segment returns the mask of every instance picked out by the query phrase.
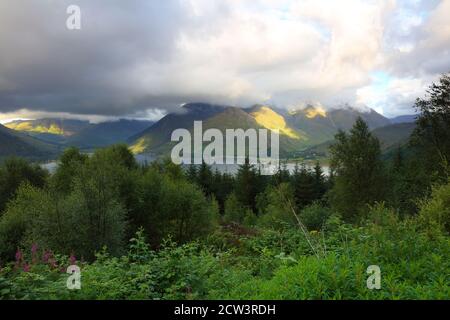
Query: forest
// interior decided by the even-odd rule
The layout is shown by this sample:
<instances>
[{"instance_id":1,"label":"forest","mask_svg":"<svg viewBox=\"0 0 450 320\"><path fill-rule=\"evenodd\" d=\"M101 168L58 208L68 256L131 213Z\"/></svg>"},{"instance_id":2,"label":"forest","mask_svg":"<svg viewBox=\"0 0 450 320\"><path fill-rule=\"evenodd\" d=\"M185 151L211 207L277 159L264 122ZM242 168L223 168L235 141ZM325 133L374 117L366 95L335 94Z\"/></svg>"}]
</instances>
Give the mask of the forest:
<instances>
[{"instance_id":1,"label":"forest","mask_svg":"<svg viewBox=\"0 0 450 320\"><path fill-rule=\"evenodd\" d=\"M415 130L408 144L387 155L382 154L379 142L362 119L358 119L349 132L339 131L330 150L331 173L325 175L319 163L312 170L300 161L292 173L282 164L274 176L265 176L247 162L240 167L236 175L221 173L205 164L185 166L175 165L169 159L157 161L144 166L138 164L126 145L119 144L97 150L89 157L75 148L67 148L59 160L59 166L53 174L20 158L6 159L0 167L0 299L356 299L450 299L450 75L443 75L439 82L430 86L426 97L417 100L415 106L418 113ZM67 290L68 265L79 265L81 272L81 290ZM367 268L375 264L381 269L381 288L373 290L367 288Z\"/></svg>"}]
</instances>

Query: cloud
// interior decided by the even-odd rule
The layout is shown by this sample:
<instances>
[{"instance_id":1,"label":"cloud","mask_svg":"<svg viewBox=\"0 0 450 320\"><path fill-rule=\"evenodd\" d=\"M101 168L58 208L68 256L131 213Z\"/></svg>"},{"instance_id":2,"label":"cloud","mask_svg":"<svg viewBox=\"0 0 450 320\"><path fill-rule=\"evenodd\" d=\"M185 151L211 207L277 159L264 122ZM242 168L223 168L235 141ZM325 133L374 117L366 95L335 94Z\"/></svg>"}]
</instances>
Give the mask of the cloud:
<instances>
[{"instance_id":1,"label":"cloud","mask_svg":"<svg viewBox=\"0 0 450 320\"><path fill-rule=\"evenodd\" d=\"M280 1L257 0L249 1L170 0L166 1L77 0L28 0L21 2L5 0L0 3L0 113L17 115L21 109L25 114L66 114L89 117L160 116L186 102L201 101L245 106L266 101L286 108L313 100L327 106L345 103L364 104L384 110L387 115L407 111L406 107L422 90L423 85L450 69L448 45L450 38L450 24L447 18L450 11L450 0L436 1L353 0L333 1L320 0ZM79 4L82 14L82 30L72 31L65 29L66 9L69 4ZM384 72L388 79L383 89L373 73Z\"/></svg>"}]
</instances>

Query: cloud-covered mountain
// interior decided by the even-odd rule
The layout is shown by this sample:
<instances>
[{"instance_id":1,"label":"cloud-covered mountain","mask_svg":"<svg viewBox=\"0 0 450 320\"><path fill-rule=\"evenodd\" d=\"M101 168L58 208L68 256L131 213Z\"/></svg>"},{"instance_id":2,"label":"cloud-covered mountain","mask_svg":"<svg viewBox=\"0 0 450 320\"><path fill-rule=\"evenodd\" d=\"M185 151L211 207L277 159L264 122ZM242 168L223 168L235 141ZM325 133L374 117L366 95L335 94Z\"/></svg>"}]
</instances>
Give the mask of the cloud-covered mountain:
<instances>
[{"instance_id":1,"label":"cloud-covered mountain","mask_svg":"<svg viewBox=\"0 0 450 320\"><path fill-rule=\"evenodd\" d=\"M278 129L280 134L280 153L285 156L291 155L297 152L332 139L339 129L349 130L358 117L362 117L368 124L371 129L385 126L391 124L390 120L372 110L365 112L349 107L341 109L335 109L328 112L322 109L309 106L303 109L288 112L265 105L256 105L250 109L203 104L187 104L177 113L167 115L148 129L130 139L131 150L136 153L142 153L169 154L174 143L170 141L172 132L176 129L183 128L192 132L194 121L203 121L203 130L210 128L218 128L224 135L226 129L247 129L251 128L258 129L264 128L272 130Z\"/></svg>"},{"instance_id":2,"label":"cloud-covered mountain","mask_svg":"<svg viewBox=\"0 0 450 320\"><path fill-rule=\"evenodd\" d=\"M126 142L128 138L150 127L154 123L150 121L130 120L123 119L115 121L104 122L96 124L92 124L87 121L66 119L39 119L35 120L18 120L5 124L6 127L15 131L25 133L28 135L45 142L58 145L62 147L75 146L84 149L89 149L106 146L115 143Z\"/></svg>"}]
</instances>

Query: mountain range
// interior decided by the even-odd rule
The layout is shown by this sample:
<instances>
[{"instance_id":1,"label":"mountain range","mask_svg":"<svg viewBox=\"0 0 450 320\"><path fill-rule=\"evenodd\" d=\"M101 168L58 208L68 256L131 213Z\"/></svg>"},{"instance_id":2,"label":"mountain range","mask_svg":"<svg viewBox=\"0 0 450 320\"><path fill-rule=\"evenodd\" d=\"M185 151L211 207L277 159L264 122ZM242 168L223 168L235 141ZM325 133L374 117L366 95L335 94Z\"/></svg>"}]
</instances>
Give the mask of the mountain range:
<instances>
[{"instance_id":1,"label":"mountain range","mask_svg":"<svg viewBox=\"0 0 450 320\"><path fill-rule=\"evenodd\" d=\"M26 134L42 141L60 146L75 146L87 150L105 146L116 143L125 142L130 137L147 128L154 123L150 121L130 120L121 119L121 120L105 122L93 124L88 121L65 119L39 119L35 120L18 120L10 122L3 126Z\"/></svg>"},{"instance_id":2,"label":"mountain range","mask_svg":"<svg viewBox=\"0 0 450 320\"><path fill-rule=\"evenodd\" d=\"M170 113L155 123L149 121L127 120L112 121L95 124L79 120L56 119L20 120L10 122L0 127L0 157L10 155L18 155L34 159L53 156L68 146L76 146L86 151L120 142L127 142L134 154L168 155L176 142L171 142L171 134L175 129L184 128L192 133L194 121L203 121L203 131L215 127L224 133L226 129L278 129L280 134L280 155L286 158L327 156L326 150L339 130L349 130L360 116L381 140L384 150L406 142L414 127L414 116L405 116L389 119L371 109L363 111L346 105L338 108L327 110L321 107L309 105L298 110L286 110L267 105L255 105L249 108L199 103L190 103L182 106L175 112Z\"/></svg>"},{"instance_id":3,"label":"mountain range","mask_svg":"<svg viewBox=\"0 0 450 320\"><path fill-rule=\"evenodd\" d=\"M392 125L392 121L371 109L363 111L347 106L327 111L319 107L308 106L302 109L288 111L265 105L256 105L250 108L246 109L229 106L222 106L199 103L185 104L178 112L168 115L144 131L132 137L128 141L134 153L153 153L157 155L169 154L174 143L169 140L174 129L181 128L188 129L192 134L193 126L193 121L203 121L203 130L210 128L217 128L225 134L225 130L238 128L247 129L251 128L258 129L264 128L269 129L278 129L280 134L280 155L284 157L294 157L311 147L323 144L333 139L338 130L349 130L353 125L356 119L360 117L365 121L371 130ZM398 130L402 131L405 128L393 128L394 131Z\"/></svg>"}]
</instances>

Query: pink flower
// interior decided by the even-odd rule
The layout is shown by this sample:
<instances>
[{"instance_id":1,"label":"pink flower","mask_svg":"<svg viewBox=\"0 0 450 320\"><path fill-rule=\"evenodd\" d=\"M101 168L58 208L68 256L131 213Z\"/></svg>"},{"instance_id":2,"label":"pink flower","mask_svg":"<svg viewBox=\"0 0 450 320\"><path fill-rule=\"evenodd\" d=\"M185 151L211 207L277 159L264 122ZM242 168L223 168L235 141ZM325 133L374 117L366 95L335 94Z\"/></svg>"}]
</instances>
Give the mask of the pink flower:
<instances>
[{"instance_id":1,"label":"pink flower","mask_svg":"<svg viewBox=\"0 0 450 320\"><path fill-rule=\"evenodd\" d=\"M33 244L31 248L32 256L32 262L34 265L37 261L37 259L36 255L38 250L38 246L37 244Z\"/></svg>"},{"instance_id":2,"label":"pink flower","mask_svg":"<svg viewBox=\"0 0 450 320\"><path fill-rule=\"evenodd\" d=\"M51 268L56 268L57 266L56 261L54 257L52 252L46 250L43 255L43 262L48 264Z\"/></svg>"},{"instance_id":3,"label":"pink flower","mask_svg":"<svg viewBox=\"0 0 450 320\"><path fill-rule=\"evenodd\" d=\"M16 262L21 262L23 258L23 255L20 249L17 249L15 256L16 260Z\"/></svg>"},{"instance_id":4,"label":"pink flower","mask_svg":"<svg viewBox=\"0 0 450 320\"><path fill-rule=\"evenodd\" d=\"M51 251L49 251L45 250L43 255L42 259L44 263L48 263L49 261L52 257L53 256Z\"/></svg>"},{"instance_id":5,"label":"pink flower","mask_svg":"<svg viewBox=\"0 0 450 320\"><path fill-rule=\"evenodd\" d=\"M26 263L23 267L23 271L25 272L29 272L30 270L30 265Z\"/></svg>"},{"instance_id":6,"label":"pink flower","mask_svg":"<svg viewBox=\"0 0 450 320\"><path fill-rule=\"evenodd\" d=\"M17 249L15 256L16 261L15 266L17 268L19 268L21 265L23 261L23 254L20 249Z\"/></svg>"},{"instance_id":7,"label":"pink flower","mask_svg":"<svg viewBox=\"0 0 450 320\"><path fill-rule=\"evenodd\" d=\"M69 259L70 265L75 265L77 261L76 258L73 254L74 253L72 253Z\"/></svg>"}]
</instances>

